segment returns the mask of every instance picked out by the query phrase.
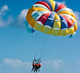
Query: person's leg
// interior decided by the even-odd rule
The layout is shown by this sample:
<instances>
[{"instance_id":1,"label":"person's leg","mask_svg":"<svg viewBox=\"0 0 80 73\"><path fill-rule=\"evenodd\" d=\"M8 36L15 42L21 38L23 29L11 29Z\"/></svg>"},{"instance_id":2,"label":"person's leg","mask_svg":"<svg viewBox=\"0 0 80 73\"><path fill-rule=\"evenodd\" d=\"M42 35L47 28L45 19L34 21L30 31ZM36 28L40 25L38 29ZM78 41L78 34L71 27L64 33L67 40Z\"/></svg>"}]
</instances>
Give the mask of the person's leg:
<instances>
[{"instance_id":1,"label":"person's leg","mask_svg":"<svg viewBox=\"0 0 80 73\"><path fill-rule=\"evenodd\" d=\"M31 71L32 73L33 69L33 67Z\"/></svg>"},{"instance_id":2,"label":"person's leg","mask_svg":"<svg viewBox=\"0 0 80 73\"><path fill-rule=\"evenodd\" d=\"M31 72L36 68L34 67L33 67Z\"/></svg>"},{"instance_id":3,"label":"person's leg","mask_svg":"<svg viewBox=\"0 0 80 73\"><path fill-rule=\"evenodd\" d=\"M34 71L35 73L35 68Z\"/></svg>"},{"instance_id":4,"label":"person's leg","mask_svg":"<svg viewBox=\"0 0 80 73\"><path fill-rule=\"evenodd\" d=\"M37 73L37 68L36 71Z\"/></svg>"}]
</instances>

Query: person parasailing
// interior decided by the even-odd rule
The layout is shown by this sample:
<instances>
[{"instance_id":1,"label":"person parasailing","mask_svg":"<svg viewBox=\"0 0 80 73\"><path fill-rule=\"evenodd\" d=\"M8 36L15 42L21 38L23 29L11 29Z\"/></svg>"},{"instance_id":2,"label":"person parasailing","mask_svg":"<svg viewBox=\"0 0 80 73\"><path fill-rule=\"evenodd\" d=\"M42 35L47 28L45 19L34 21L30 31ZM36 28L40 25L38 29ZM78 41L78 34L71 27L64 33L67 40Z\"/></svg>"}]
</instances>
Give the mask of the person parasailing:
<instances>
[{"instance_id":1,"label":"person parasailing","mask_svg":"<svg viewBox=\"0 0 80 73\"><path fill-rule=\"evenodd\" d=\"M36 71L37 72L38 71L39 72L40 71L41 63L40 59L36 59L34 58L32 66L33 66L32 71L31 69L31 73L34 69L34 73Z\"/></svg>"}]
</instances>

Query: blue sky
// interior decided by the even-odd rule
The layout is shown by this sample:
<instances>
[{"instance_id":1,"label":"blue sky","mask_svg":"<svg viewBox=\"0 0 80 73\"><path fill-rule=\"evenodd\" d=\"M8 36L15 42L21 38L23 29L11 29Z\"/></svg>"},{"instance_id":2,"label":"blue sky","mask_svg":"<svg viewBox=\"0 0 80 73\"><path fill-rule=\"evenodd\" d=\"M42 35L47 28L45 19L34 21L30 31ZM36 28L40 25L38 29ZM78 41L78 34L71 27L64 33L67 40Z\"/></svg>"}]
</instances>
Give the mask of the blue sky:
<instances>
[{"instance_id":1,"label":"blue sky","mask_svg":"<svg viewBox=\"0 0 80 73\"><path fill-rule=\"evenodd\" d=\"M33 1L27 0L12 0L14 1L8 0L3 0L1 1L0 2L0 73L30 73L32 67L31 66L32 61L34 57L34 52L36 48L35 49L36 43L38 48L42 48L38 50L36 55L38 55L37 58L39 57L40 52L43 47L47 49L49 46L50 50L52 47L54 47L54 50L53 50L42 59L42 65L41 72L39 73L80 73L80 41L79 37L80 39L80 4L79 6L80 1L68 0L55 0L64 4L68 7L72 9L73 10L75 15L76 15L78 26L78 28L77 33L75 37L71 39L68 39L61 42L63 44L58 43L59 40L61 41L63 38L58 40L54 43L51 42L55 39L55 36L53 40L50 39L53 36L46 37L50 38L49 39L48 41L50 45L51 44L57 45L57 43L60 44L59 47L58 47L52 46L50 49L49 45L47 48L45 44L40 47L40 45L39 45L42 40L40 38L38 41L38 38L45 36L47 35L42 34L44 33L39 32L37 35L35 33L33 34L34 35L28 33L25 27L25 25L24 23L26 19L27 10L36 2L40 0L31 0ZM43 51L43 55L45 52L46 51ZM42 44L43 44L45 39L44 39ZM41 34L40 37L38 34ZM64 40L65 39L68 37L64 38ZM35 37L36 35L38 37ZM35 41L35 45L34 43ZM47 43L47 45L49 44ZM33 39L32 37L33 36Z\"/></svg>"}]
</instances>

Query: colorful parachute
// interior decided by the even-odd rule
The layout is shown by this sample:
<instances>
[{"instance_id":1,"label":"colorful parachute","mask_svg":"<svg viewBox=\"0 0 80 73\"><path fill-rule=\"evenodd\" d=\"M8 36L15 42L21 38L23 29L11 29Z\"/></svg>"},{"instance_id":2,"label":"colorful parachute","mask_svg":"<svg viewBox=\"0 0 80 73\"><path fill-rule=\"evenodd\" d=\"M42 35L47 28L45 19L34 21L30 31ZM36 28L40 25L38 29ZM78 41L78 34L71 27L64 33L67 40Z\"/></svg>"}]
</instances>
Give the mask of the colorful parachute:
<instances>
[{"instance_id":1,"label":"colorful parachute","mask_svg":"<svg viewBox=\"0 0 80 73\"><path fill-rule=\"evenodd\" d=\"M74 36L75 32L76 34L77 27L77 23L75 15L74 15L72 10L68 8L64 5L58 2L56 2L52 0L43 0L45 1L40 1L36 3L32 6L33 7L29 9L27 14L26 18L28 22L34 29L42 32L46 34L50 34L56 36L60 36L58 35L62 36L71 35L69 36Z\"/></svg>"}]
</instances>

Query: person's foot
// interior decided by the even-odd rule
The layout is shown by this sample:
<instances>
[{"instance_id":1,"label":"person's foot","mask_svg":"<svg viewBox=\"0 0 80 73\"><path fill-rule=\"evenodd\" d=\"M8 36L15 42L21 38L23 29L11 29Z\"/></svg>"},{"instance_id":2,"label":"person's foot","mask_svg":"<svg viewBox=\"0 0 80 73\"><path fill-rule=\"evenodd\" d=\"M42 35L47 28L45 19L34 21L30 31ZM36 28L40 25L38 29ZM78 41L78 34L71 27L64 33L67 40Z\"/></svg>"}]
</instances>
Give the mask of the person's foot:
<instances>
[{"instance_id":1,"label":"person's foot","mask_svg":"<svg viewBox=\"0 0 80 73\"><path fill-rule=\"evenodd\" d=\"M35 73L35 70L34 71Z\"/></svg>"}]
</instances>

